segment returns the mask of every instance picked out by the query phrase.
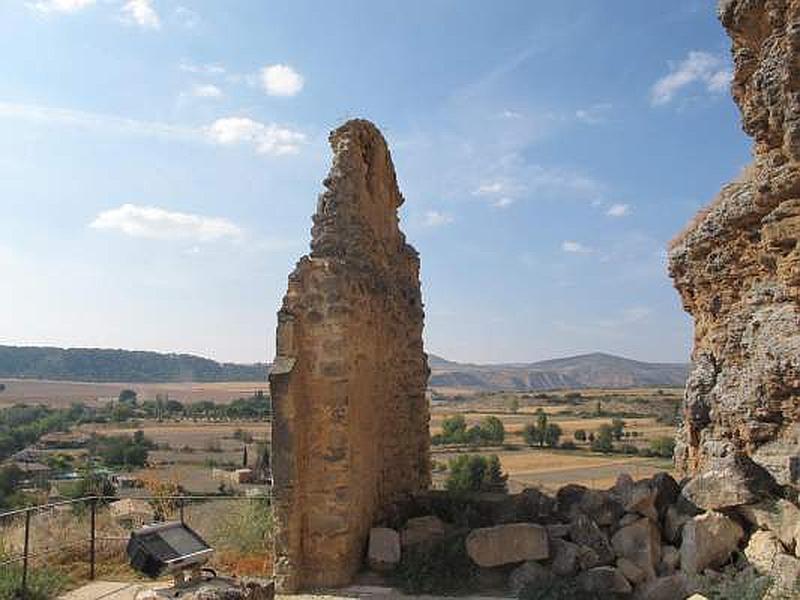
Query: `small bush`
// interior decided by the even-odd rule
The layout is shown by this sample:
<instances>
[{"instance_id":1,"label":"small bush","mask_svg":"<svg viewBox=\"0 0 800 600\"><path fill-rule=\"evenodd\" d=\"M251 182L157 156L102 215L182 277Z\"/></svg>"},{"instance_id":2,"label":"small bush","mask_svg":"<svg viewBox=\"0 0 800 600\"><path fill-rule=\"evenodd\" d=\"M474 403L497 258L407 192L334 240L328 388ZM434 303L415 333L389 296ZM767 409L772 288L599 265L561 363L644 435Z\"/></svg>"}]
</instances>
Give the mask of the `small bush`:
<instances>
[{"instance_id":1,"label":"small bush","mask_svg":"<svg viewBox=\"0 0 800 600\"><path fill-rule=\"evenodd\" d=\"M445 484L447 490L455 494L484 491L507 491L507 475L503 474L499 459L495 454L489 457L478 455L462 455L450 460L449 465L450 474Z\"/></svg>"},{"instance_id":2,"label":"small bush","mask_svg":"<svg viewBox=\"0 0 800 600\"><path fill-rule=\"evenodd\" d=\"M573 442L569 441L565 441L560 444L560 448L566 450L575 450L577 449L577 445Z\"/></svg>"},{"instance_id":3,"label":"small bush","mask_svg":"<svg viewBox=\"0 0 800 600\"><path fill-rule=\"evenodd\" d=\"M524 587L519 594L520 600L605 600L614 597L606 594L602 596L597 594L584 591L579 587L573 578L555 578L544 582L539 581L534 584L530 584Z\"/></svg>"},{"instance_id":4,"label":"small bush","mask_svg":"<svg viewBox=\"0 0 800 600\"><path fill-rule=\"evenodd\" d=\"M70 583L70 579L63 573L46 567L28 568L27 591L26 600L49 600L61 594ZM14 563L0 567L0 600L9 600L21 597L19 591L22 579L22 568L21 563ZM0 562L6 560L9 556L0 539Z\"/></svg>"},{"instance_id":5,"label":"small bush","mask_svg":"<svg viewBox=\"0 0 800 600\"><path fill-rule=\"evenodd\" d=\"M393 584L407 594L419 595L424 594L453 595L470 591L475 587L477 568L466 553L465 533L445 538L433 544L418 544L405 549L400 563L392 576Z\"/></svg>"},{"instance_id":6,"label":"small bush","mask_svg":"<svg viewBox=\"0 0 800 600\"><path fill-rule=\"evenodd\" d=\"M635 455L639 454L639 450L635 445L629 444L622 444L620 447L620 453L631 455Z\"/></svg>"},{"instance_id":7,"label":"small bush","mask_svg":"<svg viewBox=\"0 0 800 600\"><path fill-rule=\"evenodd\" d=\"M675 444L674 438L667 436L661 436L650 441L650 450L652 455L665 458L672 458L674 452Z\"/></svg>"}]
</instances>

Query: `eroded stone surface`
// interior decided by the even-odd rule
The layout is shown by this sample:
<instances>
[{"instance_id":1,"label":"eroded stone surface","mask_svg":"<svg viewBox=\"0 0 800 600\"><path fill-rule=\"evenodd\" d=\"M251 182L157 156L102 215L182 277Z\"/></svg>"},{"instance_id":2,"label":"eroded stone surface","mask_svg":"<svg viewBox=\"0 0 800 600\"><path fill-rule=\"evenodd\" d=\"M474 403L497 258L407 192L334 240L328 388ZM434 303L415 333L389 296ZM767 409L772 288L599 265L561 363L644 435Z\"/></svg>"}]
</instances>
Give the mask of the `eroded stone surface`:
<instances>
[{"instance_id":1,"label":"eroded stone surface","mask_svg":"<svg viewBox=\"0 0 800 600\"><path fill-rule=\"evenodd\" d=\"M279 591L292 592L303 587L345 585L360 566L372 520L382 507L405 494L421 492L430 485L428 411L425 390L429 372L422 342L423 310L419 280L419 257L399 229L397 210L403 201L387 146L377 127L366 121L354 119L333 132L330 139L334 159L313 219L311 254L301 258L291 276L278 318L277 352L270 380L274 416L272 429L275 513L277 518L275 576Z\"/></svg>"},{"instance_id":2,"label":"eroded stone surface","mask_svg":"<svg viewBox=\"0 0 800 600\"><path fill-rule=\"evenodd\" d=\"M754 162L703 211L674 242L670 254L670 273L695 326L693 369L687 384L679 442L676 448L676 465L684 474L695 475L724 468L737 479L736 488L722 480L706 482L717 486L715 505L755 502L764 473L780 485L800 486L800 245L800 101L800 74L795 63L800 51L800 0L727 0L720 3L720 19L733 41L734 74L731 92L742 113L743 129L754 138Z\"/></svg>"},{"instance_id":3,"label":"eroded stone surface","mask_svg":"<svg viewBox=\"0 0 800 600\"><path fill-rule=\"evenodd\" d=\"M546 529L539 525L524 523L500 525L494 527L474 529L466 538L466 549L469 556L476 564L482 567L491 567L518 562L527 561L543 560L549 558L549 545Z\"/></svg>"}]
</instances>

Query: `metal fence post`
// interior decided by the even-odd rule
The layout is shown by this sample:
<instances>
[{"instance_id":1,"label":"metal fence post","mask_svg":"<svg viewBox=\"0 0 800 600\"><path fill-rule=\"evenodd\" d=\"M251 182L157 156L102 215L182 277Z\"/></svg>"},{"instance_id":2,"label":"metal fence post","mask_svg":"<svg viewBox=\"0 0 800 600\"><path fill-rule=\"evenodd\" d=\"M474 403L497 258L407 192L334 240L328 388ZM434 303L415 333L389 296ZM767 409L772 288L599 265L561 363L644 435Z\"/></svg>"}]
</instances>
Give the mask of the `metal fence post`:
<instances>
[{"instance_id":1,"label":"metal fence post","mask_svg":"<svg viewBox=\"0 0 800 600\"><path fill-rule=\"evenodd\" d=\"M96 551L95 545L96 535L96 514L97 498L93 497L91 501L90 536L90 580L95 580Z\"/></svg>"},{"instance_id":2,"label":"metal fence post","mask_svg":"<svg viewBox=\"0 0 800 600\"><path fill-rule=\"evenodd\" d=\"M30 535L31 509L27 509L25 513L24 547L23 562L23 567L21 587L22 597L25 598L28 596L27 587L27 582L29 559Z\"/></svg>"}]
</instances>

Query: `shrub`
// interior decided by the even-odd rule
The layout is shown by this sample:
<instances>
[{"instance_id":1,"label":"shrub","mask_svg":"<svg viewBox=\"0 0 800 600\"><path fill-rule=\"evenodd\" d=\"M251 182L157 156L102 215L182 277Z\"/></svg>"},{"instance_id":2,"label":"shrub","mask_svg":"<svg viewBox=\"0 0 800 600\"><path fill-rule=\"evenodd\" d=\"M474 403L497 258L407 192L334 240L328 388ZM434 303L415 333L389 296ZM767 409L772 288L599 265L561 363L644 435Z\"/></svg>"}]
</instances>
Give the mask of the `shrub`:
<instances>
[{"instance_id":1,"label":"shrub","mask_svg":"<svg viewBox=\"0 0 800 600\"><path fill-rule=\"evenodd\" d=\"M670 458L673 456L675 445L675 439L669 436L660 436L650 441L650 450L653 455L665 458Z\"/></svg>"},{"instance_id":2,"label":"shrub","mask_svg":"<svg viewBox=\"0 0 800 600\"><path fill-rule=\"evenodd\" d=\"M28 600L49 600L58 596L63 592L71 581L65 574L46 567L29 567L27 582L27 593L24 597ZM22 567L21 562L0 566L0 599L6 600L23 597L19 591L22 579ZM7 559L8 553L0 539L0 563Z\"/></svg>"},{"instance_id":3,"label":"shrub","mask_svg":"<svg viewBox=\"0 0 800 600\"><path fill-rule=\"evenodd\" d=\"M630 444L623 444L620 448L620 453L632 455L637 455L639 452L638 448L634 445Z\"/></svg>"},{"instance_id":4,"label":"shrub","mask_svg":"<svg viewBox=\"0 0 800 600\"><path fill-rule=\"evenodd\" d=\"M452 459L449 463L450 474L447 479L445 485L447 490L457 494L461 493L485 491L507 491L507 475L503 474L499 459L495 454L488 457L477 455L462 455Z\"/></svg>"},{"instance_id":5,"label":"shrub","mask_svg":"<svg viewBox=\"0 0 800 600\"><path fill-rule=\"evenodd\" d=\"M574 442L570 441L565 441L560 444L560 448L566 450L576 450L577 446Z\"/></svg>"},{"instance_id":6,"label":"shrub","mask_svg":"<svg viewBox=\"0 0 800 600\"><path fill-rule=\"evenodd\" d=\"M574 578L563 578L555 577L545 581L538 581L534 583L526 585L520 592L518 597L522 600L600 600L613 597L608 595L601 595L585 591L580 588Z\"/></svg>"},{"instance_id":7,"label":"shrub","mask_svg":"<svg viewBox=\"0 0 800 600\"><path fill-rule=\"evenodd\" d=\"M431 544L416 544L403 551L401 562L391 576L393 584L407 594L414 595L428 594L435 595L454 595L473 590L478 570L467 554L465 540L467 534L460 534L448 537Z\"/></svg>"},{"instance_id":8,"label":"shrub","mask_svg":"<svg viewBox=\"0 0 800 600\"><path fill-rule=\"evenodd\" d=\"M586 431L582 429L578 429L574 432L573 436L576 441L578 441L582 442L586 441L587 437Z\"/></svg>"},{"instance_id":9,"label":"shrub","mask_svg":"<svg viewBox=\"0 0 800 600\"><path fill-rule=\"evenodd\" d=\"M602 425L598 431L594 439L591 443L591 451L607 453L613 451L613 431L610 425Z\"/></svg>"}]
</instances>

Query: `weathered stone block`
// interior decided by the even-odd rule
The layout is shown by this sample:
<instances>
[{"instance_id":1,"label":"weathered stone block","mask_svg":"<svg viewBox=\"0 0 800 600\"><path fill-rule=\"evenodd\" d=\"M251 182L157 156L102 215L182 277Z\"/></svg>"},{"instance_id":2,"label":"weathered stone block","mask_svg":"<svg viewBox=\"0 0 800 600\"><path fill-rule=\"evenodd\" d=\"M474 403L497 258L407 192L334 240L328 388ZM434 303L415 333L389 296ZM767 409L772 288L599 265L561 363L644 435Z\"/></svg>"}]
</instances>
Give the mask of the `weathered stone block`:
<instances>
[{"instance_id":1,"label":"weathered stone block","mask_svg":"<svg viewBox=\"0 0 800 600\"><path fill-rule=\"evenodd\" d=\"M541 560L549 558L549 547L547 533L545 528L534 524L521 523L476 529L471 531L466 540L466 549L471 559L478 565L484 567L490 567L525 561Z\"/></svg>"}]
</instances>

